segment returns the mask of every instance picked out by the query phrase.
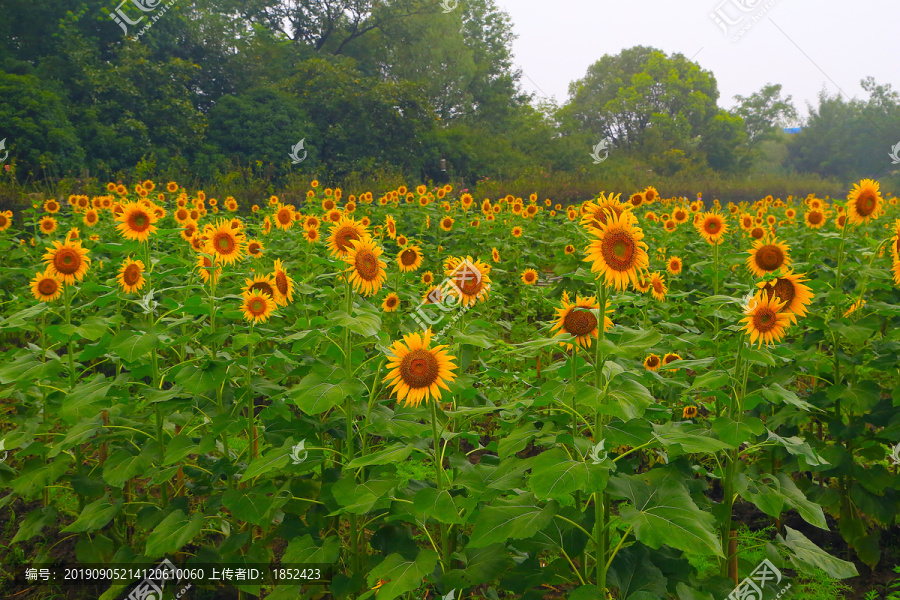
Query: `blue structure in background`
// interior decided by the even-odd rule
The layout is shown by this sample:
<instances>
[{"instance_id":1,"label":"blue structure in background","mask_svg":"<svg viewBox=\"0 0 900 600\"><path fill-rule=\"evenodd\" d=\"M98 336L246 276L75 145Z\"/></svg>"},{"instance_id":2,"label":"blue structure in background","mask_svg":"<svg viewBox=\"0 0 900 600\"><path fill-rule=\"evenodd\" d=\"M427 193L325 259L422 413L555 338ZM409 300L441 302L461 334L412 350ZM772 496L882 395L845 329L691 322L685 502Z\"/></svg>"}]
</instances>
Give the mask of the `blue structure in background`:
<instances>
[{"instance_id":1,"label":"blue structure in background","mask_svg":"<svg viewBox=\"0 0 900 600\"><path fill-rule=\"evenodd\" d=\"M791 128L785 128L783 129L784 133L789 134L797 134L801 132L802 128L803 127L793 127Z\"/></svg>"}]
</instances>

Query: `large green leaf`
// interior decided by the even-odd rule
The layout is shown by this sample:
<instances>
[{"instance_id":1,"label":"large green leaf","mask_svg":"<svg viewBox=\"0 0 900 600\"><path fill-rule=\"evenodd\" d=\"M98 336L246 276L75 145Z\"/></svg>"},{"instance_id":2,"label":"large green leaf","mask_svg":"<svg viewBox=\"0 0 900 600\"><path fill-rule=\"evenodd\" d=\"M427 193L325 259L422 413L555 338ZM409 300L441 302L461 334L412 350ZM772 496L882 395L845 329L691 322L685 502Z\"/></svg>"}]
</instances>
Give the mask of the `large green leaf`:
<instances>
[{"instance_id":1,"label":"large green leaf","mask_svg":"<svg viewBox=\"0 0 900 600\"><path fill-rule=\"evenodd\" d=\"M581 461L570 460L563 450L556 448L543 453L534 459L531 475L529 479L529 486L538 499L561 499L577 490L583 490L589 487L591 492L602 491L608 479L608 469Z\"/></svg>"},{"instance_id":2,"label":"large green leaf","mask_svg":"<svg viewBox=\"0 0 900 600\"><path fill-rule=\"evenodd\" d=\"M432 518L441 523L452 524L459 524L465 522L465 518L461 517L459 513L460 512L449 492L445 490L438 490L434 488L425 488L420 490L416 493L414 498L413 507L417 514L421 514L425 518Z\"/></svg>"},{"instance_id":3,"label":"large green leaf","mask_svg":"<svg viewBox=\"0 0 900 600\"><path fill-rule=\"evenodd\" d=\"M413 448L412 444L405 445L398 443L391 446L380 451L356 458L347 465L347 468L352 469L358 468L364 466L383 465L392 463L397 464L401 463L407 459L412 452Z\"/></svg>"},{"instance_id":4,"label":"large green leaf","mask_svg":"<svg viewBox=\"0 0 900 600\"><path fill-rule=\"evenodd\" d=\"M811 448L807 442L800 438L795 436L784 438L776 434L768 429L768 441L774 441L783 446L788 453L797 456L802 456L806 461L809 466L817 466L830 464L826 460Z\"/></svg>"},{"instance_id":5,"label":"large green leaf","mask_svg":"<svg viewBox=\"0 0 900 600\"><path fill-rule=\"evenodd\" d=\"M132 363L157 348L159 344L159 337L154 333L144 333L128 331L122 331L114 337L110 345L110 349L128 362Z\"/></svg>"},{"instance_id":6,"label":"large green leaf","mask_svg":"<svg viewBox=\"0 0 900 600\"><path fill-rule=\"evenodd\" d=\"M667 422L661 425L654 424L655 436L664 446L680 446L684 453L715 453L732 447L727 443L712 437L707 429L697 424L678 422Z\"/></svg>"},{"instance_id":7,"label":"large green leaf","mask_svg":"<svg viewBox=\"0 0 900 600\"><path fill-rule=\"evenodd\" d=\"M800 489L796 485L789 475L785 473L778 473L778 479L781 485L781 492L785 500L786 504L796 509L802 518L810 524L827 531L828 527L823 511L822 507L808 499Z\"/></svg>"},{"instance_id":8,"label":"large green leaf","mask_svg":"<svg viewBox=\"0 0 900 600\"><path fill-rule=\"evenodd\" d=\"M151 459L144 454L133 455L124 450L116 450L109 458L103 466L103 478L111 487L122 488L125 482L143 472L151 463Z\"/></svg>"},{"instance_id":9,"label":"large green leaf","mask_svg":"<svg viewBox=\"0 0 900 600\"><path fill-rule=\"evenodd\" d=\"M165 555L171 554L178 551L200 533L204 522L204 517L202 513L196 513L192 516L189 516L179 509L174 511L164 518L147 537L144 555L152 559Z\"/></svg>"},{"instance_id":10,"label":"large green leaf","mask_svg":"<svg viewBox=\"0 0 900 600\"><path fill-rule=\"evenodd\" d=\"M722 557L722 548L714 529L715 523L711 515L699 509L692 500L679 475L673 471L655 469L641 475L629 476L621 475L610 479L607 490L610 495L628 500L631 504L620 506L620 518L633 527L636 538L650 548L657 549L664 544L694 554L714 554Z\"/></svg>"},{"instance_id":11,"label":"large green leaf","mask_svg":"<svg viewBox=\"0 0 900 600\"><path fill-rule=\"evenodd\" d=\"M379 500L399 484L399 480L395 478L372 478L361 484L356 482L353 477L343 477L332 486L332 493L335 499L343 508L333 514L341 514L345 511L357 514L362 514L369 511L375 504Z\"/></svg>"},{"instance_id":12,"label":"large green leaf","mask_svg":"<svg viewBox=\"0 0 900 600\"><path fill-rule=\"evenodd\" d=\"M339 556L342 545L340 538L335 535L326 538L321 546L317 545L311 536L308 534L301 537L295 538L290 542L283 555L282 562L286 564L314 563L323 564L328 564L336 562Z\"/></svg>"},{"instance_id":13,"label":"large green leaf","mask_svg":"<svg viewBox=\"0 0 900 600\"><path fill-rule=\"evenodd\" d=\"M279 448L273 448L251 462L246 470L241 477L241 481L248 481L253 478L264 474L270 471L284 468L291 459L291 449L293 445L293 440L288 440Z\"/></svg>"},{"instance_id":14,"label":"large green leaf","mask_svg":"<svg viewBox=\"0 0 900 600\"><path fill-rule=\"evenodd\" d=\"M743 473L738 473L735 478L735 488L741 497L751 502L767 515L778 518L784 508L784 497L781 491L781 485L776 477L768 473L753 473L749 476Z\"/></svg>"},{"instance_id":15,"label":"large green leaf","mask_svg":"<svg viewBox=\"0 0 900 600\"><path fill-rule=\"evenodd\" d=\"M356 316L351 316L344 310L335 311L328 315L328 322L338 326L347 327L352 331L364 337L371 337L377 335L381 328L381 319L376 313L360 310L358 310Z\"/></svg>"},{"instance_id":16,"label":"large green leaf","mask_svg":"<svg viewBox=\"0 0 900 600\"><path fill-rule=\"evenodd\" d=\"M777 536L778 540L791 550L790 560L796 569L811 575L816 575L816 569L820 569L833 578L838 579L844 579L858 576L858 572L854 564L834 557L824 551L798 531L785 525L786 537Z\"/></svg>"},{"instance_id":17,"label":"large green leaf","mask_svg":"<svg viewBox=\"0 0 900 600\"><path fill-rule=\"evenodd\" d=\"M16 534L11 541L11 543L26 541L41 533L42 528L56 523L57 515L56 509L51 506L36 509L30 512L23 521Z\"/></svg>"},{"instance_id":18,"label":"large green leaf","mask_svg":"<svg viewBox=\"0 0 900 600\"><path fill-rule=\"evenodd\" d=\"M123 509L123 499L119 499L113 504L108 497L105 496L85 506L78 518L73 523L61 530L64 534L71 532L75 533L95 531L103 527L111 521Z\"/></svg>"},{"instance_id":19,"label":"large green leaf","mask_svg":"<svg viewBox=\"0 0 900 600\"><path fill-rule=\"evenodd\" d=\"M264 486L257 485L252 488L229 490L222 495L222 504L229 509L235 518L257 525L263 525L268 519L270 511L287 500L273 494L274 486L268 483Z\"/></svg>"},{"instance_id":20,"label":"large green leaf","mask_svg":"<svg viewBox=\"0 0 900 600\"><path fill-rule=\"evenodd\" d=\"M667 597L667 580L660 569L651 562L647 548L642 545L638 544L633 546L620 549L616 554L610 567L608 581L608 586L619 588L618 597L624 600L656 600Z\"/></svg>"},{"instance_id":21,"label":"large green leaf","mask_svg":"<svg viewBox=\"0 0 900 600\"><path fill-rule=\"evenodd\" d=\"M372 569L367 576L367 583L370 587L374 587L381 581L385 581L377 592L377 600L392 600L417 588L421 583L423 578L434 570L438 560L438 555L433 549L421 550L415 561L408 561L399 554L391 554L383 561Z\"/></svg>"},{"instance_id":22,"label":"large green leaf","mask_svg":"<svg viewBox=\"0 0 900 600\"><path fill-rule=\"evenodd\" d=\"M323 376L313 371L305 377L289 393L291 399L298 408L308 415L314 416L327 411L345 400L348 396L359 397L365 390L365 386L358 379L345 376L343 369L335 368L329 375Z\"/></svg>"},{"instance_id":23,"label":"large green leaf","mask_svg":"<svg viewBox=\"0 0 900 600\"><path fill-rule=\"evenodd\" d=\"M497 543L483 548L467 548L463 553L463 568L451 570L444 574L442 581L445 587L453 589L464 589L496 580L514 564L509 551L504 544Z\"/></svg>"},{"instance_id":24,"label":"large green leaf","mask_svg":"<svg viewBox=\"0 0 900 600\"><path fill-rule=\"evenodd\" d=\"M504 542L510 539L521 539L530 537L547 525L558 510L558 504L552 500L545 506L540 506L533 494L521 494L509 499L498 499L492 504L481 509L475 522L468 547L473 548L483 547L498 542Z\"/></svg>"},{"instance_id":25,"label":"large green leaf","mask_svg":"<svg viewBox=\"0 0 900 600\"><path fill-rule=\"evenodd\" d=\"M106 379L103 375L97 375L92 381L77 384L73 390L64 398L60 415L66 421L73 423L85 416L95 416L113 384L113 380Z\"/></svg>"}]
</instances>

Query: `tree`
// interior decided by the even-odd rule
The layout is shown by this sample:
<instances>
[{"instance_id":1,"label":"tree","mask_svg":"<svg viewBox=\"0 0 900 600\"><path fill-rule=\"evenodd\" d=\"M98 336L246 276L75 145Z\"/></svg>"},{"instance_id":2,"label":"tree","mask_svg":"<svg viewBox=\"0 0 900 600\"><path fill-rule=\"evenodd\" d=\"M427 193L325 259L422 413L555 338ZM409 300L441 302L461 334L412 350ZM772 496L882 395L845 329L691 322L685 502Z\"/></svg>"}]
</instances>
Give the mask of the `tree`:
<instances>
[{"instance_id":1,"label":"tree","mask_svg":"<svg viewBox=\"0 0 900 600\"><path fill-rule=\"evenodd\" d=\"M759 91L754 93L747 97L736 95L735 100L740 104L733 113L743 119L748 137L749 144L753 146L767 139L772 139L780 128L786 127L794 124L798 121L798 114L792 102L792 95L782 99L782 84L768 84Z\"/></svg>"}]
</instances>

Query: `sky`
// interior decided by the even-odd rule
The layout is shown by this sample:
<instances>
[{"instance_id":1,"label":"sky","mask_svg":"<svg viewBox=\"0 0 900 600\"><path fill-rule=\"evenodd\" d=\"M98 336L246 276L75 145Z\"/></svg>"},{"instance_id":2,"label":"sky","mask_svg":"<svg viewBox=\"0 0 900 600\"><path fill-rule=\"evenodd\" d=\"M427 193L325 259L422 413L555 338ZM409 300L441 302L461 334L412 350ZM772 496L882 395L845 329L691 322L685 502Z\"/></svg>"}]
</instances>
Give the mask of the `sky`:
<instances>
[{"instance_id":1,"label":"sky","mask_svg":"<svg viewBox=\"0 0 900 600\"><path fill-rule=\"evenodd\" d=\"M859 84L864 77L871 76L881 85L889 83L900 92L900 69L897 65L900 52L900 1L888 0L497 0L497 5L510 15L517 38L513 44L514 62L524 73L520 81L524 91L555 98L560 105L567 100L569 83L585 76L588 67L606 54L613 55L636 45L652 46L670 54L680 52L716 76L720 93L719 105L724 108L735 106L734 95L747 96L771 83L784 85L784 95L791 95L800 115L808 115L807 102L817 106L820 90L863 99L869 97ZM710 14L716 14L724 25L718 25Z\"/></svg>"}]
</instances>

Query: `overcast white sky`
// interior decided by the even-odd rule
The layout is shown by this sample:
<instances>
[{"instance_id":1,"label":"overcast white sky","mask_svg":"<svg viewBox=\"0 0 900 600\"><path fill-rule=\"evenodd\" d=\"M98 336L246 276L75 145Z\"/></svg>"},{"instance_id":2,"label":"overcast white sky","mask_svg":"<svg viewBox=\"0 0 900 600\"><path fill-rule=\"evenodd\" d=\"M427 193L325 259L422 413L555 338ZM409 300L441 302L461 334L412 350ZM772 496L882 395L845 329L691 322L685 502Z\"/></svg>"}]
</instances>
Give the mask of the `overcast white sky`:
<instances>
[{"instance_id":1,"label":"overcast white sky","mask_svg":"<svg viewBox=\"0 0 900 600\"><path fill-rule=\"evenodd\" d=\"M832 94L840 88L850 97L867 98L858 82L871 74L879 84L891 83L896 91L900 89L900 0L723 0L639 0L497 0L497 5L509 13L518 38L513 45L516 64L525 72L521 82L526 91L553 97L561 104L567 100L569 83L584 76L588 67L605 54L616 54L626 48L642 44L658 48L667 53L680 52L714 74L720 90L719 106L733 107L735 94L747 96L769 83L782 83L785 93L791 95L801 115L807 114L806 103L818 104L817 97L823 86ZM710 16L718 10L724 18L736 23L728 37ZM731 39L761 11L765 13L736 42Z\"/></svg>"}]
</instances>

